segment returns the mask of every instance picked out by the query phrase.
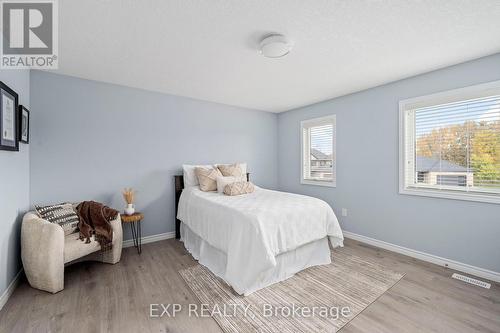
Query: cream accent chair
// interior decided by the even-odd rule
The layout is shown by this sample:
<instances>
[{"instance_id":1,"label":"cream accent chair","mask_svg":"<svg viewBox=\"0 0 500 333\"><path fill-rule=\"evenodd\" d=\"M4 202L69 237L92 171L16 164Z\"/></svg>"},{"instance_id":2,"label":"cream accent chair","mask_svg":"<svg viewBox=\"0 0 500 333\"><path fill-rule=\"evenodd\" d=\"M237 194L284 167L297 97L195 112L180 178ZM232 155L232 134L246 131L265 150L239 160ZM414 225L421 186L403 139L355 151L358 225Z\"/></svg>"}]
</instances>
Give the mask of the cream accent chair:
<instances>
[{"instance_id":1,"label":"cream accent chair","mask_svg":"<svg viewBox=\"0 0 500 333\"><path fill-rule=\"evenodd\" d=\"M120 214L116 219L111 221L113 232L113 243L112 250L104 253L100 252L100 244L91 237L91 243L87 244L79 239L79 234L75 233L65 236L62 227L41 218L34 212L29 212L24 215L21 231L21 255L25 273L29 282L32 287L54 293L64 290L64 266L81 261L97 261L114 264L120 261L121 256L123 235Z\"/></svg>"}]
</instances>

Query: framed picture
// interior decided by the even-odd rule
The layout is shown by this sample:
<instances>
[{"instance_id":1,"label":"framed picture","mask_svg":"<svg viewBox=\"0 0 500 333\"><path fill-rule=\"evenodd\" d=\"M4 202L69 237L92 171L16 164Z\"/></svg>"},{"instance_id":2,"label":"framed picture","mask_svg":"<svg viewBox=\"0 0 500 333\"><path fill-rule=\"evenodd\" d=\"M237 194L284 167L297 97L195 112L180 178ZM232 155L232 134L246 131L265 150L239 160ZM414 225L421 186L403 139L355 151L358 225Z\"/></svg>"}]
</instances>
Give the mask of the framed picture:
<instances>
[{"instance_id":1,"label":"framed picture","mask_svg":"<svg viewBox=\"0 0 500 333\"><path fill-rule=\"evenodd\" d=\"M19 105L19 140L20 142L28 144L29 142L29 129L30 113L28 109L26 109L23 105Z\"/></svg>"},{"instance_id":2,"label":"framed picture","mask_svg":"<svg viewBox=\"0 0 500 333\"><path fill-rule=\"evenodd\" d=\"M4 83L0 81L0 150L19 151L18 136L18 94L16 93Z\"/></svg>"}]
</instances>

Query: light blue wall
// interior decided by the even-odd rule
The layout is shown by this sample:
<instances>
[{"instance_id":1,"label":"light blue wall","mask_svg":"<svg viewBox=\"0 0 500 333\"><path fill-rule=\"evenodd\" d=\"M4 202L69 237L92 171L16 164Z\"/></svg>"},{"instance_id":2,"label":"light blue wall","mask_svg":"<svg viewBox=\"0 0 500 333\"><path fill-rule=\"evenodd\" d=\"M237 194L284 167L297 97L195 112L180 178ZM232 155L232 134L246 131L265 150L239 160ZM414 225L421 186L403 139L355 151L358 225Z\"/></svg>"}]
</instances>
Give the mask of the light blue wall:
<instances>
[{"instance_id":1,"label":"light blue wall","mask_svg":"<svg viewBox=\"0 0 500 333\"><path fill-rule=\"evenodd\" d=\"M500 79L500 54L491 56L378 87L280 114L278 120L279 181L278 186L282 190L315 196L325 200L334 208L344 230L495 271L500 273L500 205L402 195L398 194L398 100ZM331 114L337 114L337 188L330 188L300 184L300 120ZM348 217L341 217L340 211L342 207L348 208Z\"/></svg>"},{"instance_id":2,"label":"light blue wall","mask_svg":"<svg viewBox=\"0 0 500 333\"><path fill-rule=\"evenodd\" d=\"M7 288L21 268L20 253L20 228L22 215L29 207L29 145L19 143L19 152L4 151L0 150L0 268L0 296L4 293ZM19 103L27 106L30 110L29 77L29 72L18 70L0 70L0 81L2 81L19 94Z\"/></svg>"},{"instance_id":3,"label":"light blue wall","mask_svg":"<svg viewBox=\"0 0 500 333\"><path fill-rule=\"evenodd\" d=\"M137 209L145 213L143 228L144 236L174 231L174 198L173 175L181 173L181 164L186 163L191 164L243 161L248 163L252 181L261 186L277 188L277 115L119 86L36 71L31 72L31 101L33 110L31 152L31 204L46 204L64 201L98 200L122 211L124 203L120 193L123 188L129 186L137 189Z\"/></svg>"}]
</instances>

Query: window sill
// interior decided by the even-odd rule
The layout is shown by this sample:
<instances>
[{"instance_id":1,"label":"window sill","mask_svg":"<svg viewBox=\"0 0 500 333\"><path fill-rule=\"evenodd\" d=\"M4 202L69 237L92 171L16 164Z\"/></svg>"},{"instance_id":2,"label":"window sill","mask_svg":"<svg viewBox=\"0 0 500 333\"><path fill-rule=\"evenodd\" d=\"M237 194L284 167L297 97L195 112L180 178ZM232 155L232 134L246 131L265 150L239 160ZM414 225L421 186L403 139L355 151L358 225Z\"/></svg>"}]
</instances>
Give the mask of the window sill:
<instances>
[{"instance_id":1,"label":"window sill","mask_svg":"<svg viewBox=\"0 0 500 333\"><path fill-rule=\"evenodd\" d=\"M500 204L500 195L491 195L476 193L463 193L454 191L450 191L436 190L425 188L403 188L399 190L399 194L441 198L457 200L470 201L480 202L485 203L489 203Z\"/></svg>"},{"instance_id":2,"label":"window sill","mask_svg":"<svg viewBox=\"0 0 500 333\"><path fill-rule=\"evenodd\" d=\"M336 187L336 181L325 181L311 180L301 179L301 184L306 185L313 185L327 187Z\"/></svg>"}]
</instances>

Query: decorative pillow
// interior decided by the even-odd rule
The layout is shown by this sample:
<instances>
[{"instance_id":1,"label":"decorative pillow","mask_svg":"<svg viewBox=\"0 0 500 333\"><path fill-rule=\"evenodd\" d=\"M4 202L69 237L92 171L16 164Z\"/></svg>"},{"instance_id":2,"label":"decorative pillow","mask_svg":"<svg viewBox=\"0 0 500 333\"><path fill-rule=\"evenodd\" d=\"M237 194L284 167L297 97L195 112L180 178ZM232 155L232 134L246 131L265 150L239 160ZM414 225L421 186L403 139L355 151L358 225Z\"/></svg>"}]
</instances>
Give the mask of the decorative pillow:
<instances>
[{"instance_id":1,"label":"decorative pillow","mask_svg":"<svg viewBox=\"0 0 500 333\"><path fill-rule=\"evenodd\" d=\"M225 186L224 190L224 194L231 196L246 194L254 192L254 186L251 182L241 181L240 182L236 182Z\"/></svg>"},{"instance_id":2,"label":"decorative pillow","mask_svg":"<svg viewBox=\"0 0 500 333\"><path fill-rule=\"evenodd\" d=\"M224 190L225 186L236 182L242 181L245 180L240 178L242 177L231 177L233 176L228 177L218 176L216 180L217 184L217 189L218 193L224 193Z\"/></svg>"},{"instance_id":3,"label":"decorative pillow","mask_svg":"<svg viewBox=\"0 0 500 333\"><path fill-rule=\"evenodd\" d=\"M239 165L242 171L243 175L246 175L247 171L247 163L228 163L224 164L215 164L215 167L224 166Z\"/></svg>"},{"instance_id":4,"label":"decorative pillow","mask_svg":"<svg viewBox=\"0 0 500 333\"><path fill-rule=\"evenodd\" d=\"M237 177L243 178L246 174L246 164L245 167L245 171L243 171L243 169L242 164L240 164L234 163L236 164L222 165L217 165L218 170L219 169L223 176L228 177L228 176Z\"/></svg>"},{"instance_id":5,"label":"decorative pillow","mask_svg":"<svg viewBox=\"0 0 500 333\"><path fill-rule=\"evenodd\" d=\"M35 206L36 211L41 218L50 222L59 224L63 228L65 236L71 234L77 231L78 226L79 218L74 209L73 205L70 203L62 203L54 205L46 206Z\"/></svg>"},{"instance_id":6,"label":"decorative pillow","mask_svg":"<svg viewBox=\"0 0 500 333\"><path fill-rule=\"evenodd\" d=\"M213 168L213 166L211 165L183 165L183 171L184 187L187 187L198 186L199 184L198 178L195 172L195 168L197 167L208 168Z\"/></svg>"},{"instance_id":7,"label":"decorative pillow","mask_svg":"<svg viewBox=\"0 0 500 333\"><path fill-rule=\"evenodd\" d=\"M217 189L217 184L216 180L218 176L222 176L220 172L217 168L213 167L207 168L200 167L196 167L195 172L199 182L200 188L203 191L216 191Z\"/></svg>"}]
</instances>

